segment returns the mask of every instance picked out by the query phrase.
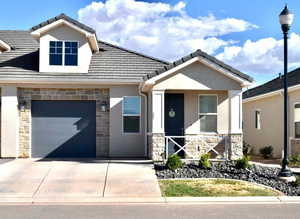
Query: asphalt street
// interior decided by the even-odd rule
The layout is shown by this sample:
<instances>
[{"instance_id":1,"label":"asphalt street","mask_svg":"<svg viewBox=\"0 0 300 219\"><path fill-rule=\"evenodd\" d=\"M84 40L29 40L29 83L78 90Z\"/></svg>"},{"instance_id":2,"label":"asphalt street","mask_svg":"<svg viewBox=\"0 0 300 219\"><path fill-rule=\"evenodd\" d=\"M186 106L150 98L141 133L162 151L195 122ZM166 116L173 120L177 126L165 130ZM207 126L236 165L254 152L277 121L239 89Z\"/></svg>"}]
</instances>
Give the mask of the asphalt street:
<instances>
[{"instance_id":1,"label":"asphalt street","mask_svg":"<svg viewBox=\"0 0 300 219\"><path fill-rule=\"evenodd\" d=\"M0 206L0 218L11 219L52 219L83 218L81 219L98 218L104 219L109 218L114 219L118 218L127 219L131 218L142 219L147 219L162 218L166 219L170 218L174 219L181 218L199 218L222 219L249 219L256 218L289 219L298 219L300 214L300 204L220 204L198 205L163 204L116 204L112 205L103 204L99 205L23 205L6 205Z\"/></svg>"}]
</instances>

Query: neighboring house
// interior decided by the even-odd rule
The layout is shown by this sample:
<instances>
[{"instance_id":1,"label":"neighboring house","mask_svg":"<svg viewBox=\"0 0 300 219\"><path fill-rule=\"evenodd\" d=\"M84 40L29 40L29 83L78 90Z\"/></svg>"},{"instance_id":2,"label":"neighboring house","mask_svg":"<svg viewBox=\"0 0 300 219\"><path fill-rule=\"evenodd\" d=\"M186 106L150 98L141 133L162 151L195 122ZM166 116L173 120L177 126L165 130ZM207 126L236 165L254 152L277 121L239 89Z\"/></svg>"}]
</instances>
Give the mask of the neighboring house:
<instances>
[{"instance_id":1,"label":"neighboring house","mask_svg":"<svg viewBox=\"0 0 300 219\"><path fill-rule=\"evenodd\" d=\"M149 157L155 160L165 159L167 155L176 152L185 158L198 158L200 153L210 152L235 159L242 155L241 106L242 88L251 84L251 78L199 50L173 63L169 63L98 40L94 30L62 14L33 27L28 31L0 31L1 46L0 63L1 105L1 157Z\"/></svg>"},{"instance_id":2,"label":"neighboring house","mask_svg":"<svg viewBox=\"0 0 300 219\"><path fill-rule=\"evenodd\" d=\"M244 140L254 148L254 153L258 154L260 148L270 145L274 147L274 157L280 158L282 156L283 146L283 81L283 77L280 76L260 86L248 90L243 93L243 124ZM290 153L295 154L300 154L300 68L288 73L288 83L289 119L288 123L289 125Z\"/></svg>"}]
</instances>

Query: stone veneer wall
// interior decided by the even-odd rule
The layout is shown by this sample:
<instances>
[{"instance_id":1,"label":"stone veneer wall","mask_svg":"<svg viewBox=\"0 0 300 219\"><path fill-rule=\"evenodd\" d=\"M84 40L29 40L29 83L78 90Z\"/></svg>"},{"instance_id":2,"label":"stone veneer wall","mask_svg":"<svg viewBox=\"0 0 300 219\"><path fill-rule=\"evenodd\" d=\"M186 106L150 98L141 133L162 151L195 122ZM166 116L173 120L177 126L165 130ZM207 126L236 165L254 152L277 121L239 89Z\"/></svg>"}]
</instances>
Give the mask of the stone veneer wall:
<instances>
[{"instance_id":1,"label":"stone veneer wall","mask_svg":"<svg viewBox=\"0 0 300 219\"><path fill-rule=\"evenodd\" d=\"M187 145L185 149L188 153L186 153L186 159L196 159L200 158L201 154L205 153L212 147L217 145L214 149L219 152L220 155L215 158L227 157L232 160L240 159L243 155L243 138L242 134L233 134L231 135L206 136L205 135L205 140L206 144L204 144L202 140L196 135L186 135L186 143ZM150 144L150 153L154 161L163 161L165 158L165 139L164 134L152 134L152 138ZM227 150L227 155L226 153Z\"/></svg>"},{"instance_id":2,"label":"stone veneer wall","mask_svg":"<svg viewBox=\"0 0 300 219\"><path fill-rule=\"evenodd\" d=\"M24 111L19 112L20 119L19 138L19 157L31 157L31 101L34 100L96 100L96 153L97 157L107 157L109 154L109 112L101 112L99 107L101 102L105 101L109 104L109 89L63 89L29 88L18 88L18 99L19 103L22 101L26 101L26 107Z\"/></svg>"}]
</instances>

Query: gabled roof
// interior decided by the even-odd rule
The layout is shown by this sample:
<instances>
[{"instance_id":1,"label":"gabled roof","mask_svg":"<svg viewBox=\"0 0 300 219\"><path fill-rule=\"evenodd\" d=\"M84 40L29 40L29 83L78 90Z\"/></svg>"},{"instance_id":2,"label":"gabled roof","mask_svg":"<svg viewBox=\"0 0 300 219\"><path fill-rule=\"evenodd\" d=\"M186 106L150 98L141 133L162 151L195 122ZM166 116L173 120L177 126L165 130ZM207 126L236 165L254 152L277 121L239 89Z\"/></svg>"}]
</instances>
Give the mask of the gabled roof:
<instances>
[{"instance_id":1,"label":"gabled roof","mask_svg":"<svg viewBox=\"0 0 300 219\"><path fill-rule=\"evenodd\" d=\"M276 78L259 86L253 88L245 91L243 93L243 99L251 98L252 97L256 97L262 95L267 94L272 92L281 90L283 87L283 76L280 76ZM298 68L288 73L288 77L287 78L288 82L288 86L291 87L300 84L300 68Z\"/></svg>"},{"instance_id":2,"label":"gabled roof","mask_svg":"<svg viewBox=\"0 0 300 219\"><path fill-rule=\"evenodd\" d=\"M211 56L199 49L192 53L174 62L149 74L144 77L144 80L147 80L152 78L163 73L172 69L196 57L200 57L210 61L211 62L228 71L242 79L246 80L250 82L253 82L253 78L247 75L228 65L219 60L212 56Z\"/></svg>"},{"instance_id":3,"label":"gabled roof","mask_svg":"<svg viewBox=\"0 0 300 219\"><path fill-rule=\"evenodd\" d=\"M68 16L63 13L53 18L49 19L48 20L41 23L31 28L30 30L33 31L37 30L54 22L62 19L67 21L84 30L91 33L96 33L95 30L89 27L82 23L81 23L74 19Z\"/></svg>"}]
</instances>

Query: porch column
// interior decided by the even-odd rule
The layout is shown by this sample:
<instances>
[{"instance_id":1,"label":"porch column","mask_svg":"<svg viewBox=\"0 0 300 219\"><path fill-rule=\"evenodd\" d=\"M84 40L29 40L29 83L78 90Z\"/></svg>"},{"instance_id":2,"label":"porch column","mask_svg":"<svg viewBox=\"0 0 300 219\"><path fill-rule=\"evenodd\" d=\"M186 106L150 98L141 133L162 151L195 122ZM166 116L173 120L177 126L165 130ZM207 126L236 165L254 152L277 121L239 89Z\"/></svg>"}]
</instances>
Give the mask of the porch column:
<instances>
[{"instance_id":1,"label":"porch column","mask_svg":"<svg viewBox=\"0 0 300 219\"><path fill-rule=\"evenodd\" d=\"M164 129L164 102L165 104L164 97L164 91L152 91L152 159L156 161L160 161L164 159L165 155L165 148Z\"/></svg>"},{"instance_id":2,"label":"porch column","mask_svg":"<svg viewBox=\"0 0 300 219\"><path fill-rule=\"evenodd\" d=\"M18 104L17 91L17 87L11 86L2 86L1 89L1 157L18 157L19 134L19 119Z\"/></svg>"},{"instance_id":3,"label":"porch column","mask_svg":"<svg viewBox=\"0 0 300 219\"><path fill-rule=\"evenodd\" d=\"M228 92L229 104L229 153L230 159L234 160L242 157L243 153L242 151L243 147L242 125L242 90L229 90Z\"/></svg>"}]
</instances>

